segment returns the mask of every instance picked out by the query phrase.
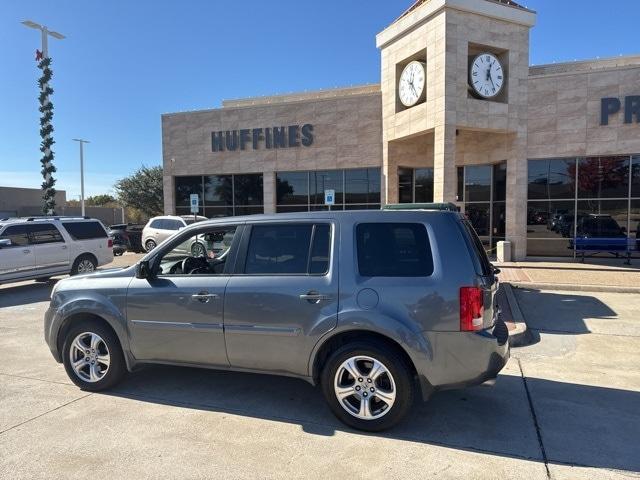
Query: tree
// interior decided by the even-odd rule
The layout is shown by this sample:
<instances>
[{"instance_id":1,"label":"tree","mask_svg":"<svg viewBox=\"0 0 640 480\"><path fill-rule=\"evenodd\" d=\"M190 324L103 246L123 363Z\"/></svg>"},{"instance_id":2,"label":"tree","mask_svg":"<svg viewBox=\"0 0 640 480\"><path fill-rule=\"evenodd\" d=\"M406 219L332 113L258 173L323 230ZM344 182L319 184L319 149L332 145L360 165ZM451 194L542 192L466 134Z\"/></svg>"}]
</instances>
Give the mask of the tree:
<instances>
[{"instance_id":1,"label":"tree","mask_svg":"<svg viewBox=\"0 0 640 480\"><path fill-rule=\"evenodd\" d=\"M89 196L85 201L86 205L92 206L117 207L117 199L111 195L107 194L98 194L100 195Z\"/></svg>"},{"instance_id":2,"label":"tree","mask_svg":"<svg viewBox=\"0 0 640 480\"><path fill-rule=\"evenodd\" d=\"M149 216L153 216L162 214L164 209L163 194L163 171L161 166L151 167L143 166L135 172L135 173L116 182L114 186L118 199L124 206L133 208L139 210Z\"/></svg>"}]
</instances>

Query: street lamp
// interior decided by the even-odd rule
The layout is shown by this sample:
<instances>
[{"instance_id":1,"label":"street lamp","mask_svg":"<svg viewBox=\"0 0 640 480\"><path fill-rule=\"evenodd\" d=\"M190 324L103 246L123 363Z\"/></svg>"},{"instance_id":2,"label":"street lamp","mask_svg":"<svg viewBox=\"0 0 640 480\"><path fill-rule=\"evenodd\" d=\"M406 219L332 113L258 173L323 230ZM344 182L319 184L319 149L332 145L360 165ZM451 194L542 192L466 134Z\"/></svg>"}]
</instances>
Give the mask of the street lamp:
<instances>
[{"instance_id":1,"label":"street lamp","mask_svg":"<svg viewBox=\"0 0 640 480\"><path fill-rule=\"evenodd\" d=\"M57 170L53 164L54 154L52 147L54 141L52 135L53 131L53 127L51 123L53 116L53 106L50 99L50 95L54 92L49 86L49 82L53 74L50 65L51 61L48 54L48 35L58 39L65 39L63 35L57 32L48 30L47 27L26 19L22 24L30 28L41 30L42 51L36 53L36 59L38 66L42 71L42 75L39 80L40 92L39 99L41 116L40 119L40 134L42 139L40 149L42 153L41 163L42 167L41 171L44 179L42 186L44 193L43 197L44 203L43 212L48 215L54 214L55 208L55 180L52 175Z\"/></svg>"},{"instance_id":2,"label":"street lamp","mask_svg":"<svg viewBox=\"0 0 640 480\"><path fill-rule=\"evenodd\" d=\"M28 20L26 20L20 23L30 28L36 29L41 31L42 37L42 53L44 58L48 58L48 35L49 35L57 39L63 39L66 37L60 33L53 31L49 31L46 26L41 25L35 22Z\"/></svg>"},{"instance_id":3,"label":"street lamp","mask_svg":"<svg viewBox=\"0 0 640 480\"><path fill-rule=\"evenodd\" d=\"M83 144L91 142L83 139L73 139L73 141L79 142L80 148L80 165L81 187L81 213L84 218L85 215L84 189L84 183L83 150Z\"/></svg>"}]
</instances>

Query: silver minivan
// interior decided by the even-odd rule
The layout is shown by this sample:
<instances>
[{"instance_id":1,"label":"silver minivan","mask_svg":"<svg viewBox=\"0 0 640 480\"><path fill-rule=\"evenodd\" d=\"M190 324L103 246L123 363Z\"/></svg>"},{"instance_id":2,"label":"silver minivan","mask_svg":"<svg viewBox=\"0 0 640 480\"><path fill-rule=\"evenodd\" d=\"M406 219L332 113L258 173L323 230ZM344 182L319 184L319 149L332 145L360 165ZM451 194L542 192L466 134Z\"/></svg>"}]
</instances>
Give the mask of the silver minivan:
<instances>
[{"instance_id":1,"label":"silver minivan","mask_svg":"<svg viewBox=\"0 0 640 480\"><path fill-rule=\"evenodd\" d=\"M98 391L113 387L126 373L140 364L157 363L296 376L319 386L335 415L348 425L373 432L393 426L407 414L416 396L426 401L435 391L478 384L496 377L509 357L508 332L494 304L498 280L471 225L460 213L447 211L379 211L315 212L237 217L199 222L180 231L132 267L63 280L55 286L45 320L45 338L56 361L63 362L69 377L84 390ZM196 256L184 250L184 243L206 236L206 250Z\"/></svg>"}]
</instances>

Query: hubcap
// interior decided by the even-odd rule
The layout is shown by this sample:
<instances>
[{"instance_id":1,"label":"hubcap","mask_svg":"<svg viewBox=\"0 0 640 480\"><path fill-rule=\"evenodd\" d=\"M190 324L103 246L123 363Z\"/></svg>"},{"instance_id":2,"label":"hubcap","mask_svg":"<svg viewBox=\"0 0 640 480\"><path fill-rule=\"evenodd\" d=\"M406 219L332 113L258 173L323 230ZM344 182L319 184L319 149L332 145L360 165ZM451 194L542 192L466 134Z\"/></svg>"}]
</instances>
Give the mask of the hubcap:
<instances>
[{"instance_id":1,"label":"hubcap","mask_svg":"<svg viewBox=\"0 0 640 480\"><path fill-rule=\"evenodd\" d=\"M357 418L367 420L373 420L381 417L390 411L395 402L396 388L394 380L388 368L376 359L366 356L354 356L343 362L337 370L334 381L334 389L336 397L341 405L348 413Z\"/></svg>"},{"instance_id":2,"label":"hubcap","mask_svg":"<svg viewBox=\"0 0 640 480\"><path fill-rule=\"evenodd\" d=\"M89 260L85 259L81 261L80 262L78 266L78 272L82 273L93 272L95 269L94 264Z\"/></svg>"},{"instance_id":3,"label":"hubcap","mask_svg":"<svg viewBox=\"0 0 640 480\"><path fill-rule=\"evenodd\" d=\"M98 382L107 374L110 364L110 354L107 346L104 340L97 334L90 332L83 332L75 337L72 343L69 353L71 365L74 372L81 380L92 383Z\"/></svg>"},{"instance_id":4,"label":"hubcap","mask_svg":"<svg viewBox=\"0 0 640 480\"><path fill-rule=\"evenodd\" d=\"M146 243L146 247L147 251L149 251L153 250L156 246L155 242L151 241L149 241Z\"/></svg>"}]
</instances>

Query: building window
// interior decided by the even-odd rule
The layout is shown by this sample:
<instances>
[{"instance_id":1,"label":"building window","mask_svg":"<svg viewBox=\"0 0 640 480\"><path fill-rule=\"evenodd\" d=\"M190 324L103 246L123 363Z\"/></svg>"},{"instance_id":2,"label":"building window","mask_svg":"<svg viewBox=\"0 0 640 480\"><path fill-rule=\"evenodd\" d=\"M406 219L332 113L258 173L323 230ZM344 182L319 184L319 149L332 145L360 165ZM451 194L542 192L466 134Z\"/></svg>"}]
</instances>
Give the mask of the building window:
<instances>
[{"instance_id":1,"label":"building window","mask_svg":"<svg viewBox=\"0 0 640 480\"><path fill-rule=\"evenodd\" d=\"M608 156L580 158L528 160L527 244L527 254L531 256L573 256L572 238L586 236L593 238L618 238L629 237L636 240L639 220L638 203L640 196L640 156Z\"/></svg>"},{"instance_id":2,"label":"building window","mask_svg":"<svg viewBox=\"0 0 640 480\"><path fill-rule=\"evenodd\" d=\"M433 168L419 168L415 169L402 167L398 169L398 192L399 203L429 203L433 202Z\"/></svg>"},{"instance_id":3,"label":"building window","mask_svg":"<svg viewBox=\"0 0 640 480\"><path fill-rule=\"evenodd\" d=\"M464 202L465 212L488 253L494 250L497 242L505 239L506 193L506 161L498 164L488 165L470 165L457 168L457 199Z\"/></svg>"},{"instance_id":4,"label":"building window","mask_svg":"<svg viewBox=\"0 0 640 480\"><path fill-rule=\"evenodd\" d=\"M285 172L276 172L276 209L278 213L286 212L327 210L328 208L324 203L324 190L331 189L335 191L335 205L331 206L332 210L373 209L379 209L381 201L381 191L380 168L366 168L362 169Z\"/></svg>"},{"instance_id":5,"label":"building window","mask_svg":"<svg viewBox=\"0 0 640 480\"><path fill-rule=\"evenodd\" d=\"M198 194L200 207L198 214L209 218L264 213L263 188L263 174L245 174L241 175L222 175L175 177L175 191L176 215L190 215L190 194Z\"/></svg>"}]
</instances>

